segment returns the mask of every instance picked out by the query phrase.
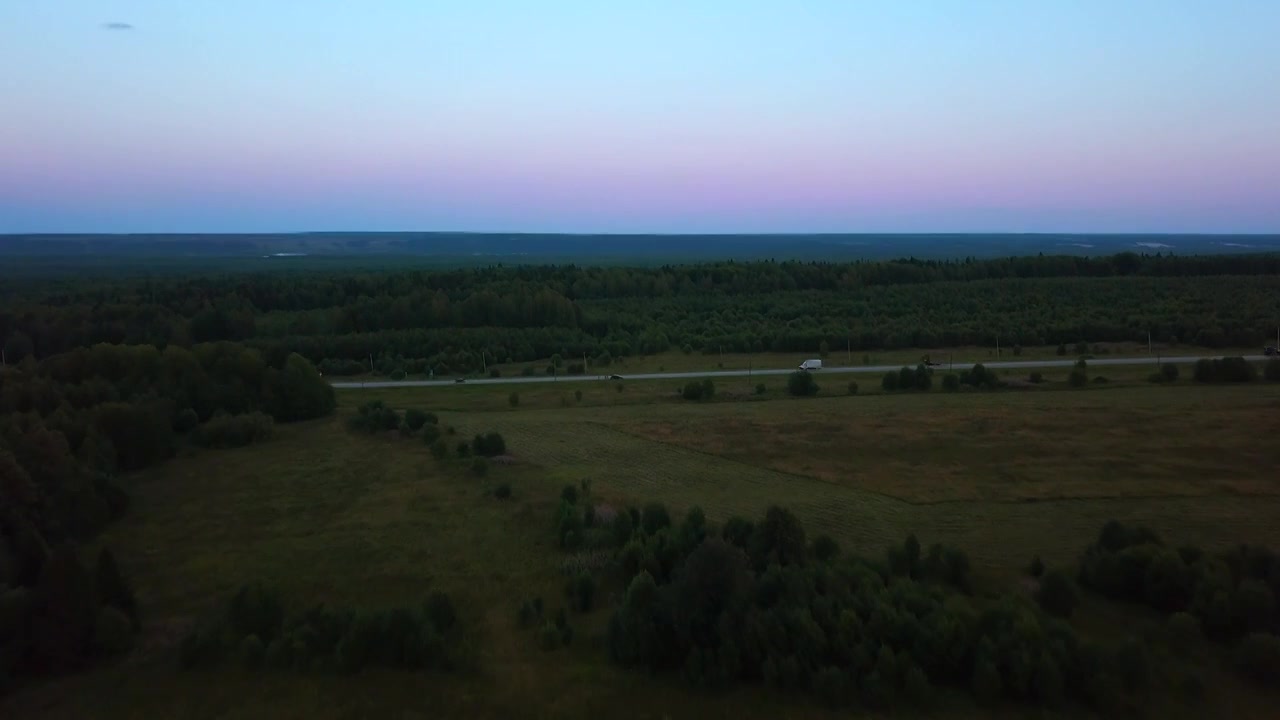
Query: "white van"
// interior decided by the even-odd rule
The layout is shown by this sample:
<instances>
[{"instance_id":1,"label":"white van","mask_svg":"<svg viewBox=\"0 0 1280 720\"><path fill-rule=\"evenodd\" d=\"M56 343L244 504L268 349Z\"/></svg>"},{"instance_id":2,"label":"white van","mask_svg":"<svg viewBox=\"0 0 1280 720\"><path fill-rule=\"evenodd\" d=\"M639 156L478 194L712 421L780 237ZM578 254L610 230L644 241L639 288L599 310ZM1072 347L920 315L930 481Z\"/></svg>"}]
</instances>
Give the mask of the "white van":
<instances>
[{"instance_id":1,"label":"white van","mask_svg":"<svg viewBox=\"0 0 1280 720\"><path fill-rule=\"evenodd\" d=\"M818 370L822 368L822 361L819 359L810 359L803 362L798 368L802 370Z\"/></svg>"}]
</instances>

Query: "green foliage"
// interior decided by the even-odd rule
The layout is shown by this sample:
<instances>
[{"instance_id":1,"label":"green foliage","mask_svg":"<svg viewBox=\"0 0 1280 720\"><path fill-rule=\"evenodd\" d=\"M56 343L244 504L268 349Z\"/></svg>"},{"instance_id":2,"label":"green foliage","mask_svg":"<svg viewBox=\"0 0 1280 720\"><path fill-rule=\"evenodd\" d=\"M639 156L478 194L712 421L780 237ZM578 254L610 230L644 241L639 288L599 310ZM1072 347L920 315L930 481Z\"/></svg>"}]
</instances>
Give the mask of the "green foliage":
<instances>
[{"instance_id":1,"label":"green foliage","mask_svg":"<svg viewBox=\"0 0 1280 720\"><path fill-rule=\"evenodd\" d=\"M1035 555L1029 565L1028 570L1028 574L1037 578L1041 577L1045 571L1045 566L1039 555Z\"/></svg>"},{"instance_id":2,"label":"green foliage","mask_svg":"<svg viewBox=\"0 0 1280 720\"><path fill-rule=\"evenodd\" d=\"M767 386L763 383L758 383L755 387L755 395L764 395L767 391Z\"/></svg>"},{"instance_id":3,"label":"green foliage","mask_svg":"<svg viewBox=\"0 0 1280 720\"><path fill-rule=\"evenodd\" d=\"M881 384L882 389L886 392L896 392L899 388L899 374L895 372L888 372L883 376Z\"/></svg>"},{"instance_id":4,"label":"green foliage","mask_svg":"<svg viewBox=\"0 0 1280 720\"><path fill-rule=\"evenodd\" d=\"M566 589L566 593L569 597L571 607L578 612L590 612L592 608L597 586L595 578L589 571L584 570L571 580Z\"/></svg>"},{"instance_id":5,"label":"green foliage","mask_svg":"<svg viewBox=\"0 0 1280 720\"><path fill-rule=\"evenodd\" d=\"M562 635L560 630L553 621L547 620L541 627L538 634L539 647L545 651L552 651L562 646Z\"/></svg>"},{"instance_id":6,"label":"green foliage","mask_svg":"<svg viewBox=\"0 0 1280 720\"><path fill-rule=\"evenodd\" d=\"M816 395L819 390L819 387L810 372L803 370L798 370L791 373L788 377L787 385L788 393L797 397L806 397Z\"/></svg>"},{"instance_id":7,"label":"green foliage","mask_svg":"<svg viewBox=\"0 0 1280 720\"><path fill-rule=\"evenodd\" d=\"M1176 364L1169 363L1165 363L1160 366L1160 375L1164 382L1176 382L1179 376L1179 369Z\"/></svg>"},{"instance_id":8,"label":"green foliage","mask_svg":"<svg viewBox=\"0 0 1280 720\"><path fill-rule=\"evenodd\" d=\"M130 619L117 608L110 606L104 606L98 614L94 629L94 637L93 646L98 653L105 655L118 655L129 651L133 645L133 625Z\"/></svg>"},{"instance_id":9,"label":"green foliage","mask_svg":"<svg viewBox=\"0 0 1280 720\"><path fill-rule=\"evenodd\" d=\"M509 394L508 399L508 404L514 408L519 406L520 402L519 394L513 391Z\"/></svg>"},{"instance_id":10,"label":"green foliage","mask_svg":"<svg viewBox=\"0 0 1280 720\"><path fill-rule=\"evenodd\" d=\"M1036 594L1036 600L1048 613L1065 618L1069 618L1079 601L1079 593L1072 578L1065 571L1054 569L1045 573L1040 579L1040 584Z\"/></svg>"},{"instance_id":11,"label":"green foliage","mask_svg":"<svg viewBox=\"0 0 1280 720\"><path fill-rule=\"evenodd\" d=\"M137 624L136 599L132 588L120 571L113 555L108 549L104 548L99 551L95 568L94 584L102 604L119 609L132 623Z\"/></svg>"},{"instance_id":12,"label":"green foliage","mask_svg":"<svg viewBox=\"0 0 1280 720\"><path fill-rule=\"evenodd\" d=\"M447 442L442 438L438 438L430 444L430 450L433 457L438 461L444 461L448 456L449 451Z\"/></svg>"},{"instance_id":13,"label":"green foliage","mask_svg":"<svg viewBox=\"0 0 1280 720\"><path fill-rule=\"evenodd\" d=\"M713 399L715 394L715 389L713 381L709 378L705 378L699 381L691 381L685 385L681 391L681 397L686 400L693 401L708 401Z\"/></svg>"},{"instance_id":14,"label":"green foliage","mask_svg":"<svg viewBox=\"0 0 1280 720\"><path fill-rule=\"evenodd\" d=\"M1201 623L1193 614L1186 612L1176 612L1169 616L1167 625L1172 646L1180 653L1188 653L1202 637Z\"/></svg>"},{"instance_id":15,"label":"green foliage","mask_svg":"<svg viewBox=\"0 0 1280 720\"><path fill-rule=\"evenodd\" d=\"M438 424L427 423L422 427L420 431L423 442L429 446L435 443L441 437L441 433Z\"/></svg>"},{"instance_id":16,"label":"green foliage","mask_svg":"<svg viewBox=\"0 0 1280 720\"><path fill-rule=\"evenodd\" d=\"M1029 374L1029 382L1033 384L1040 384L1044 382L1043 374L1038 371L1034 371Z\"/></svg>"},{"instance_id":17,"label":"green foliage","mask_svg":"<svg viewBox=\"0 0 1280 720\"><path fill-rule=\"evenodd\" d=\"M892 708L897 697L927 707L937 686L966 685L983 704L994 705L1006 698L1053 708L1078 699L1098 709L1112 708L1117 699L1145 687L1149 662L1140 643L1100 648L1080 642L1070 625L1038 612L1017 594L985 599L977 607L936 581L967 585L968 564L962 553L935 544L924 554L914 536L895 549L895 578L855 557L836 555L831 540L819 535L811 547L804 544L804 530L788 511L772 507L757 527L740 517L727 520L719 538L712 534L668 560L661 557L671 537L667 528L628 543L619 556L629 585L610 619L606 642L612 659L623 666L678 671L690 683L706 687L753 680L777 688L810 689L835 708L852 703L875 708ZM1069 576L1053 571L1044 576L1047 587L1063 579L1071 589Z\"/></svg>"},{"instance_id":18,"label":"green foliage","mask_svg":"<svg viewBox=\"0 0 1280 720\"><path fill-rule=\"evenodd\" d=\"M621 547L625 545L631 540L634 530L634 524L630 512L618 512L613 521L611 528L611 534L615 545Z\"/></svg>"},{"instance_id":19,"label":"green foliage","mask_svg":"<svg viewBox=\"0 0 1280 720\"><path fill-rule=\"evenodd\" d=\"M475 457L472 462L471 467L472 474L478 477L483 477L487 475L489 471L490 463L488 459L484 457Z\"/></svg>"},{"instance_id":20,"label":"green foliage","mask_svg":"<svg viewBox=\"0 0 1280 720\"><path fill-rule=\"evenodd\" d=\"M355 673L369 666L414 670L424 668L447 670L456 667L459 635L456 613L447 595L433 593L419 606L360 611L315 606L301 613L287 614L279 604L273 591L257 586L244 587L229 603L225 614L194 627L180 642L181 667L188 669L214 666L226 658L235 658L250 670L265 665L277 669L333 669Z\"/></svg>"},{"instance_id":21,"label":"green foliage","mask_svg":"<svg viewBox=\"0 0 1280 720\"><path fill-rule=\"evenodd\" d=\"M506 450L505 440L498 432L490 432L483 435L476 435L473 440L472 445L472 449L475 455L486 457L496 457L504 454Z\"/></svg>"},{"instance_id":22,"label":"green foliage","mask_svg":"<svg viewBox=\"0 0 1280 720\"><path fill-rule=\"evenodd\" d=\"M820 562L827 562L833 559L839 554L840 550L839 545L829 535L821 534L814 538L812 545L812 554L814 558Z\"/></svg>"},{"instance_id":23,"label":"green foliage","mask_svg":"<svg viewBox=\"0 0 1280 720\"><path fill-rule=\"evenodd\" d=\"M1194 365L1193 379L1200 383L1238 383L1251 382L1257 379L1257 368L1242 357L1223 357L1225 358L1201 359Z\"/></svg>"},{"instance_id":24,"label":"green foliage","mask_svg":"<svg viewBox=\"0 0 1280 720\"><path fill-rule=\"evenodd\" d=\"M949 372L948 374L944 375L942 381L942 389L947 392L957 392L960 388L960 379L958 375Z\"/></svg>"},{"instance_id":25,"label":"green foliage","mask_svg":"<svg viewBox=\"0 0 1280 720\"><path fill-rule=\"evenodd\" d=\"M1234 662L1237 670L1247 677L1265 685L1273 687L1280 682L1280 637L1274 634L1254 632L1245 637L1237 647L1234 656Z\"/></svg>"},{"instance_id":26,"label":"green foliage","mask_svg":"<svg viewBox=\"0 0 1280 720\"><path fill-rule=\"evenodd\" d=\"M401 426L401 418L398 412L388 407L380 400L375 400L362 404L357 410L357 414L347 419L347 427L353 431L362 432L372 434L394 430Z\"/></svg>"},{"instance_id":27,"label":"green foliage","mask_svg":"<svg viewBox=\"0 0 1280 720\"><path fill-rule=\"evenodd\" d=\"M852 396L857 394L859 387L857 381L849 381L847 385L847 394Z\"/></svg>"},{"instance_id":28,"label":"green foliage","mask_svg":"<svg viewBox=\"0 0 1280 720\"><path fill-rule=\"evenodd\" d=\"M578 486L571 484L567 484L562 489L560 496L561 500L570 504L577 504L579 497L579 490Z\"/></svg>"},{"instance_id":29,"label":"green foliage","mask_svg":"<svg viewBox=\"0 0 1280 720\"><path fill-rule=\"evenodd\" d=\"M1272 358L1264 364L1264 377L1269 382L1280 382L1280 358Z\"/></svg>"},{"instance_id":30,"label":"green foliage","mask_svg":"<svg viewBox=\"0 0 1280 720\"><path fill-rule=\"evenodd\" d=\"M422 429L428 423L428 414L423 410L416 408L412 408L405 411L403 423L412 431L416 432Z\"/></svg>"},{"instance_id":31,"label":"green foliage","mask_svg":"<svg viewBox=\"0 0 1280 720\"><path fill-rule=\"evenodd\" d=\"M512 493L511 487L509 483L500 483L494 490L494 497L501 499L506 499L510 497Z\"/></svg>"},{"instance_id":32,"label":"green foliage","mask_svg":"<svg viewBox=\"0 0 1280 720\"><path fill-rule=\"evenodd\" d=\"M471 457L472 449L472 445L464 441L457 442L456 453L459 458L464 459Z\"/></svg>"},{"instance_id":33,"label":"green foliage","mask_svg":"<svg viewBox=\"0 0 1280 720\"><path fill-rule=\"evenodd\" d=\"M656 502L650 502L643 506L641 524L645 533L651 536L657 533L658 531L671 525L670 516L664 504Z\"/></svg>"},{"instance_id":34,"label":"green foliage","mask_svg":"<svg viewBox=\"0 0 1280 720\"><path fill-rule=\"evenodd\" d=\"M582 399L583 395L582 391L580 389L576 389L574 392L575 401L580 403Z\"/></svg>"},{"instance_id":35,"label":"green foliage","mask_svg":"<svg viewBox=\"0 0 1280 720\"><path fill-rule=\"evenodd\" d=\"M1069 375L1068 379L1071 386L1078 388L1087 385L1088 381L1088 368L1086 360L1082 358L1077 361Z\"/></svg>"},{"instance_id":36,"label":"green foliage","mask_svg":"<svg viewBox=\"0 0 1280 720\"><path fill-rule=\"evenodd\" d=\"M240 447L267 441L274 435L274 422L270 416L260 412L239 415L224 415L216 416L198 428L192 435L193 442L208 448L227 448Z\"/></svg>"},{"instance_id":37,"label":"green foliage","mask_svg":"<svg viewBox=\"0 0 1280 720\"><path fill-rule=\"evenodd\" d=\"M518 612L517 619L519 626L523 628L527 628L532 627L541 621L543 617L543 602L541 597L539 596L523 601Z\"/></svg>"},{"instance_id":38,"label":"green foliage","mask_svg":"<svg viewBox=\"0 0 1280 720\"><path fill-rule=\"evenodd\" d=\"M199 424L199 417L193 408L187 407L178 412L175 416L173 427L174 432L185 435L196 428Z\"/></svg>"}]
</instances>

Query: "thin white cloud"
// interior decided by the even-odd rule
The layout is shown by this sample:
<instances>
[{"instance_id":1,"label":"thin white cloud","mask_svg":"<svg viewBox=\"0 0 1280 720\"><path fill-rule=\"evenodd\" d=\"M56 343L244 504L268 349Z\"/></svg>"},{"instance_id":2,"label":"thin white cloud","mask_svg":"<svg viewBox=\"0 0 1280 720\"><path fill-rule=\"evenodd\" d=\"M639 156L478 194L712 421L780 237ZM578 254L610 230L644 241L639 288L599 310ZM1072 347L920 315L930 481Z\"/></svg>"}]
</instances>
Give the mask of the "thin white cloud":
<instances>
[{"instance_id":1,"label":"thin white cloud","mask_svg":"<svg viewBox=\"0 0 1280 720\"><path fill-rule=\"evenodd\" d=\"M107 22L102 25L103 29L111 31L129 31L134 29L134 25L123 22Z\"/></svg>"}]
</instances>

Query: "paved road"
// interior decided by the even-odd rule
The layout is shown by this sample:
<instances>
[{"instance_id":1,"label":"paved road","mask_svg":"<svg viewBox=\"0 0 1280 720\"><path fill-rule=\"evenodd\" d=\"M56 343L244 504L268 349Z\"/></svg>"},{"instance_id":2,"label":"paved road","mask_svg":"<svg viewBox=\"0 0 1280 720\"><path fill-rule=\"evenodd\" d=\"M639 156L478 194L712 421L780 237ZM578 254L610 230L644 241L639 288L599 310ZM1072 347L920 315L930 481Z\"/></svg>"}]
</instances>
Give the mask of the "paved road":
<instances>
[{"instance_id":1,"label":"paved road","mask_svg":"<svg viewBox=\"0 0 1280 720\"><path fill-rule=\"evenodd\" d=\"M777 369L728 370L631 374L620 373L625 380L653 380L788 375L796 368ZM599 381L608 379L609 375L562 375L555 377L542 375L468 379L465 384L469 385ZM365 382L340 381L331 383L335 389L358 389L447 386L456 385L454 379L440 380L369 381ZM985 367L992 369L1049 368L1064 368L1074 366L1076 359L1057 360L999 361L983 363ZM844 366L828 366L814 373L821 375L851 373L883 373L900 370L903 364L890 365ZM1155 365L1158 358L1140 357L1136 358L1098 358L1087 361L1090 367L1137 365ZM1185 364L1193 363L1203 358L1199 356L1158 357L1159 362ZM956 363L952 366L943 363L940 369L952 368L958 370L971 368L974 363ZM1263 355L1245 356L1250 361L1267 360Z\"/></svg>"}]
</instances>

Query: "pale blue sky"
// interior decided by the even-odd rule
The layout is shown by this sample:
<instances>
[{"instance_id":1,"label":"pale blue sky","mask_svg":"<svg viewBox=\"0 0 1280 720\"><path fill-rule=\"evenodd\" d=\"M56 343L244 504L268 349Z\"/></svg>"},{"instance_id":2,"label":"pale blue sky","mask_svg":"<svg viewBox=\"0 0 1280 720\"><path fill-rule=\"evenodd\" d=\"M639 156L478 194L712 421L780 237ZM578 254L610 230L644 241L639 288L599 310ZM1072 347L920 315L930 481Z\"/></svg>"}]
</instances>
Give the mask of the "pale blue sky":
<instances>
[{"instance_id":1,"label":"pale blue sky","mask_svg":"<svg viewBox=\"0 0 1280 720\"><path fill-rule=\"evenodd\" d=\"M0 21L0 232L377 230L698 231L1280 231L1280 2L1053 2L474 2L282 0L2 0Z\"/></svg>"}]
</instances>

